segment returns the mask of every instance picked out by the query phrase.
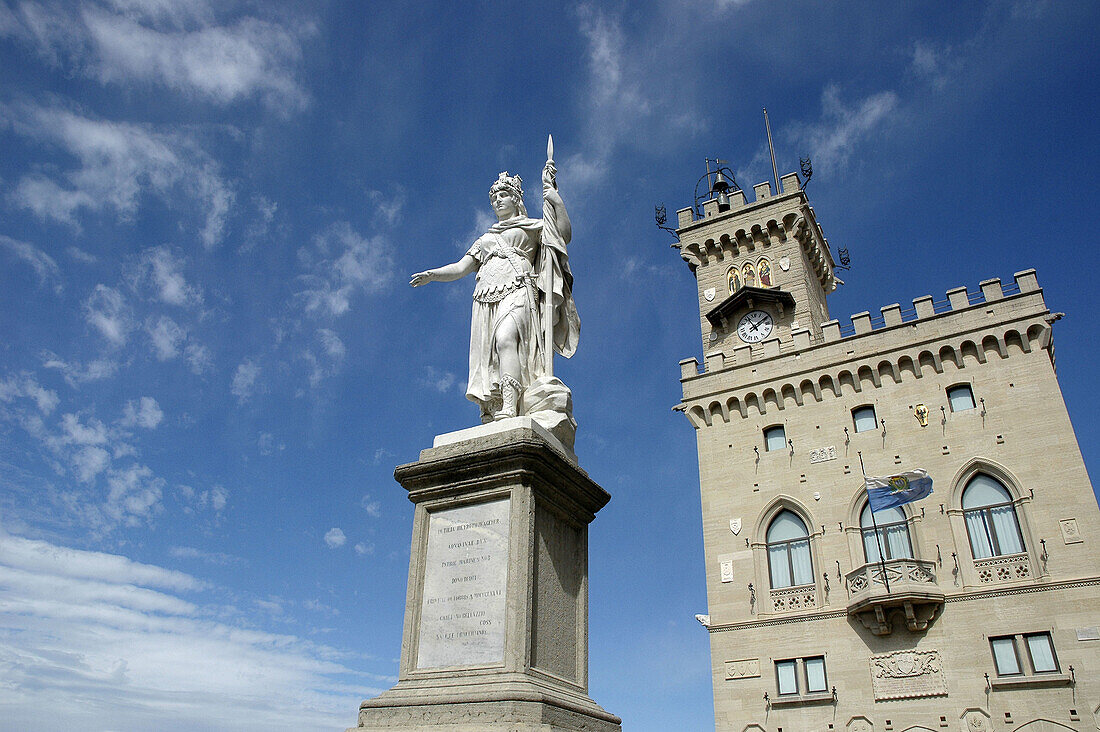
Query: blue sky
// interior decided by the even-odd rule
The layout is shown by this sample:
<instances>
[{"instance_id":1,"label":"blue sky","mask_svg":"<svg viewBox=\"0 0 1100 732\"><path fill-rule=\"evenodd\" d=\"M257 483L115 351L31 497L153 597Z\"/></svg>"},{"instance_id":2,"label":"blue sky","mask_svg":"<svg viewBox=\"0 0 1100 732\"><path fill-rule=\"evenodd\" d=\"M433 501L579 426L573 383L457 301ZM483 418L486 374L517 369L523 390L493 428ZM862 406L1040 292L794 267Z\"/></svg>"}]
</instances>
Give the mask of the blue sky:
<instances>
[{"instance_id":1,"label":"blue sky","mask_svg":"<svg viewBox=\"0 0 1100 732\"><path fill-rule=\"evenodd\" d=\"M354 723L357 703L395 683L413 510L391 474L442 433L475 424L478 410L463 398L471 281L410 290L407 274L455 260L490 220L486 191L501 169L538 181L548 131L554 134L561 190L573 219L572 265L583 326L578 354L556 370L574 392L580 462L614 496L591 528L591 694L631 730L706 729L712 725L708 638L692 616L706 611L694 433L679 414L678 359L700 355L694 280L653 220L653 205L689 206L705 157L722 156L746 188L770 177L760 108L769 107L781 175L812 155L811 199L832 246L849 248L854 265L829 305L835 318L879 307L1036 267L1050 308L1069 314L1056 327L1059 376L1088 466L1099 459L1091 369L1098 256L1091 224L1098 189L1096 3L1031 0L911 5L743 0L606 4L271 2L192 0L30 0L0 4L0 677L0 713L12 729L335 729Z\"/></svg>"}]
</instances>

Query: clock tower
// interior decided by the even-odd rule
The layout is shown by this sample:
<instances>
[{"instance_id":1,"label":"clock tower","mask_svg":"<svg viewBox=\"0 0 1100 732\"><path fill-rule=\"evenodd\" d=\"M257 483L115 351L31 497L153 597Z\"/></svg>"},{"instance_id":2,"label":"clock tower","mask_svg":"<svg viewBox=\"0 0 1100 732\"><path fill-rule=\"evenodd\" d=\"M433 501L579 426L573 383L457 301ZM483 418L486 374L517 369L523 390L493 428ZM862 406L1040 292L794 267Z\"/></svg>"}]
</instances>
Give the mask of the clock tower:
<instances>
[{"instance_id":1,"label":"clock tower","mask_svg":"<svg viewBox=\"0 0 1100 732\"><path fill-rule=\"evenodd\" d=\"M757 347L778 352L779 344L800 333L819 341L822 323L830 320L826 298L840 282L836 277L833 256L796 173L781 178L781 191L773 192L769 181L754 186L754 201L746 201L745 192L718 190L714 199L678 211L677 247L697 278L700 310L700 323L704 355L721 354L726 361L735 360L742 349Z\"/></svg>"}]
</instances>

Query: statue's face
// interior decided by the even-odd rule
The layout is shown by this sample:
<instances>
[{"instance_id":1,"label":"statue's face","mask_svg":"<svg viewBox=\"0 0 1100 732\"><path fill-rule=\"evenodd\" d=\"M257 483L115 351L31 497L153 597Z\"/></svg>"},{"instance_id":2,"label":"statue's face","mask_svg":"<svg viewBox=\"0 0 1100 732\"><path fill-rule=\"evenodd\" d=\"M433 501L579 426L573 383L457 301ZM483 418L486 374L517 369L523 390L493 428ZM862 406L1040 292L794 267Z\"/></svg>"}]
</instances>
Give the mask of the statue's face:
<instances>
[{"instance_id":1,"label":"statue's face","mask_svg":"<svg viewBox=\"0 0 1100 732\"><path fill-rule=\"evenodd\" d=\"M490 195L490 199L491 205L499 220L505 220L516 216L518 212L518 207L515 199L510 192L503 188L492 191Z\"/></svg>"}]
</instances>

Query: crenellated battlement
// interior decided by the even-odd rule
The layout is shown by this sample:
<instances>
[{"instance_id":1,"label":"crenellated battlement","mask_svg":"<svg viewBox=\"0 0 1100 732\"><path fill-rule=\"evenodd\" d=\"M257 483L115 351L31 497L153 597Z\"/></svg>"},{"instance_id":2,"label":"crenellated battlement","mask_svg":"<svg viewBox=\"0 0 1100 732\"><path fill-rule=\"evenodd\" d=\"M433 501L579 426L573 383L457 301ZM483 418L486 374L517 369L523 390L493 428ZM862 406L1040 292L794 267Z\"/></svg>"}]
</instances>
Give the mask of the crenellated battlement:
<instances>
[{"instance_id":1,"label":"crenellated battlement","mask_svg":"<svg viewBox=\"0 0 1100 732\"><path fill-rule=\"evenodd\" d=\"M749 414L747 407L754 404L758 413L765 414L769 404L781 410L788 404L802 405L804 398L819 401L828 393L839 397L845 387L859 392L864 384L879 387L885 378L899 381L906 372L918 379L925 368L941 374L945 363L961 368L969 358L983 363L991 351L1005 359L1014 345L1021 352L1050 347L1050 325L1044 318L1048 314L1034 268L1016 273L1010 285L993 278L980 283L978 291L968 292L966 287L952 288L941 301L927 295L914 299L910 309L895 303L882 308L878 317L866 312L854 314L849 325L833 320L823 324L819 339L807 329L794 330L791 337L735 347L731 357L719 352L705 354L702 371L696 357L680 361L684 397L681 407L697 428L711 423L719 415L727 422L731 413ZM786 374L784 384L770 384L770 373ZM712 397L732 390L742 393L717 402ZM1017 327L1010 322L1028 320Z\"/></svg>"},{"instance_id":2,"label":"crenellated battlement","mask_svg":"<svg viewBox=\"0 0 1100 732\"><path fill-rule=\"evenodd\" d=\"M753 185L754 201L747 201L744 190L738 189L728 193L730 207L728 211L720 211L717 197L703 202L703 217L697 217L695 210L690 206L677 211L678 228L682 230L697 223L703 223L716 216L738 213L742 213L745 209L754 207L758 204L769 203L775 197L772 192L770 180ZM791 172L779 179L782 189L777 195L784 196L802 191L798 174Z\"/></svg>"}]
</instances>

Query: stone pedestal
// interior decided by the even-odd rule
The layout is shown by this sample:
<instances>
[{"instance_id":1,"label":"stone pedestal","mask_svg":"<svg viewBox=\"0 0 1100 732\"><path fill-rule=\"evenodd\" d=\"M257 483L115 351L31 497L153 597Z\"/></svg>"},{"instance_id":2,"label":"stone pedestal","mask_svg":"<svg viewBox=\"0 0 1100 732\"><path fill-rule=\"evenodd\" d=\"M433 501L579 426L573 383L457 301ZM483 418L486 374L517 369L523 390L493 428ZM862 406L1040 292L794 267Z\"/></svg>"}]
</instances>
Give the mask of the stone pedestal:
<instances>
[{"instance_id":1,"label":"stone pedestal","mask_svg":"<svg viewBox=\"0 0 1100 732\"><path fill-rule=\"evenodd\" d=\"M416 505L399 679L393 688L361 704L357 729L465 732L488 730L572 730L594 732L620 731L620 719L599 707L587 694L588 647L587 526L611 497L579 468L572 452L531 418L519 417L437 437L433 448L423 451L418 462L398 467L394 474Z\"/></svg>"}]
</instances>

